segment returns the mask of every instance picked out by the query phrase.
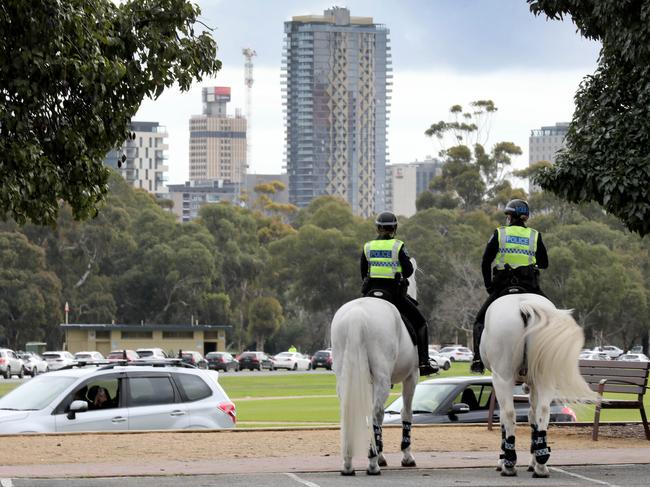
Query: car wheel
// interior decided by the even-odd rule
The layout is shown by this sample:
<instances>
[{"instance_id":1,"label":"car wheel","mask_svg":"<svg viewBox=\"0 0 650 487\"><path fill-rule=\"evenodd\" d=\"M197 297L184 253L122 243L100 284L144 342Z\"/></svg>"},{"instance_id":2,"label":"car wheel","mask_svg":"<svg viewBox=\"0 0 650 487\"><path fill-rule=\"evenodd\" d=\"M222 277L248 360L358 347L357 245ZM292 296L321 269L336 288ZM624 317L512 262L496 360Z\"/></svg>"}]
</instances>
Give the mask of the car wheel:
<instances>
[{"instance_id":1,"label":"car wheel","mask_svg":"<svg viewBox=\"0 0 650 487\"><path fill-rule=\"evenodd\" d=\"M297 363L295 364L294 365L292 369L293 371L297 371Z\"/></svg>"},{"instance_id":2,"label":"car wheel","mask_svg":"<svg viewBox=\"0 0 650 487\"><path fill-rule=\"evenodd\" d=\"M445 362L443 365L443 370L449 370L451 366L450 362Z\"/></svg>"},{"instance_id":3,"label":"car wheel","mask_svg":"<svg viewBox=\"0 0 650 487\"><path fill-rule=\"evenodd\" d=\"M455 361L454 357L450 357L450 362L454 362Z\"/></svg>"},{"instance_id":4,"label":"car wheel","mask_svg":"<svg viewBox=\"0 0 650 487\"><path fill-rule=\"evenodd\" d=\"M12 369L8 366L6 371L4 375L5 380L6 379L10 379L12 375L11 370Z\"/></svg>"},{"instance_id":5,"label":"car wheel","mask_svg":"<svg viewBox=\"0 0 650 487\"><path fill-rule=\"evenodd\" d=\"M312 369L312 366L310 362L308 365L307 371L308 369L308 371Z\"/></svg>"},{"instance_id":6,"label":"car wheel","mask_svg":"<svg viewBox=\"0 0 650 487\"><path fill-rule=\"evenodd\" d=\"M25 370L23 365L20 370L18 376L21 380L24 376L24 374Z\"/></svg>"}]
</instances>

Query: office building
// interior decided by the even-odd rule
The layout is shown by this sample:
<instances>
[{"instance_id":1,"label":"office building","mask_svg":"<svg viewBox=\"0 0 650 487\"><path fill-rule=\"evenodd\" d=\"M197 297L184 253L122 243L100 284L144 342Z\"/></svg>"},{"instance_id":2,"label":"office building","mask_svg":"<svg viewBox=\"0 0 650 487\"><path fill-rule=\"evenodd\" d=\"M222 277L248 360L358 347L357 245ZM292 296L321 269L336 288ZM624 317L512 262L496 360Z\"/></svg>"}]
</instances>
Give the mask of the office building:
<instances>
[{"instance_id":1,"label":"office building","mask_svg":"<svg viewBox=\"0 0 650 487\"><path fill-rule=\"evenodd\" d=\"M557 151L564 148L564 141L570 123L566 122L555 123L555 126L544 126L539 129L533 129L529 138L529 166L541 161L547 161L555 164ZM531 183L529 187L530 192L539 189Z\"/></svg>"},{"instance_id":2,"label":"office building","mask_svg":"<svg viewBox=\"0 0 650 487\"><path fill-rule=\"evenodd\" d=\"M395 214L409 217L416 213L416 199L423 192L428 190L430 181L436 176L440 175L442 170L442 162L429 156L423 161L417 161L409 163L399 164L393 164L386 166L386 182L385 186L386 202L386 209L394 212Z\"/></svg>"},{"instance_id":3,"label":"office building","mask_svg":"<svg viewBox=\"0 0 650 487\"><path fill-rule=\"evenodd\" d=\"M112 150L107 154L104 163L118 171L133 187L144 189L153 194L162 195L166 193L165 183L167 179L166 173L168 169L167 162L168 157L167 153L168 147L165 140L168 135L165 128L157 122L145 122L131 121L130 130L135 137L127 140L119 150ZM123 156L127 158L119 164L118 163Z\"/></svg>"},{"instance_id":4,"label":"office building","mask_svg":"<svg viewBox=\"0 0 650 487\"><path fill-rule=\"evenodd\" d=\"M246 165L246 135L247 125L246 120L238 110L233 117L227 114L227 104L230 100L231 94L231 87L207 87L202 89L203 111L201 115L192 115L189 124L190 133L189 156L189 180L194 181L201 181L222 180L237 183L245 183Z\"/></svg>"},{"instance_id":5,"label":"office building","mask_svg":"<svg viewBox=\"0 0 650 487\"><path fill-rule=\"evenodd\" d=\"M368 216L385 208L384 186L387 157L387 132L391 69L389 30L383 25L374 23L372 17L351 17L349 9L334 7L319 15L297 16L285 23L285 43L283 57L283 86L286 117L286 165L289 178L289 198L291 203L299 207L307 206L313 198L323 195L336 195L348 201L356 215Z\"/></svg>"},{"instance_id":6,"label":"office building","mask_svg":"<svg viewBox=\"0 0 650 487\"><path fill-rule=\"evenodd\" d=\"M188 222L197 218L201 207L207 204L223 202L229 202L234 203L239 198L240 192L239 184L228 181L220 180L208 180L204 181L187 181L183 184L172 184L168 185L168 193L165 197L173 202L173 206L171 210L176 216L179 222Z\"/></svg>"}]
</instances>

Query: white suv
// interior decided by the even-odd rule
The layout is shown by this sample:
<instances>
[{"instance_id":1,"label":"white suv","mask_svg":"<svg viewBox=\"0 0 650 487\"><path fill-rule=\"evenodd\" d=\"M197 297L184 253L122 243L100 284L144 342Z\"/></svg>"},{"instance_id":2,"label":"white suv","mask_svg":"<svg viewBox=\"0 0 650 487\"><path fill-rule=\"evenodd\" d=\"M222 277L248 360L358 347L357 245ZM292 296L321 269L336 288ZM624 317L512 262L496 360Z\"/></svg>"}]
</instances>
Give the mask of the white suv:
<instances>
[{"instance_id":1,"label":"white suv","mask_svg":"<svg viewBox=\"0 0 650 487\"><path fill-rule=\"evenodd\" d=\"M451 362L458 361L472 361L474 355L472 351L468 348L463 346L456 345L442 348L437 355L448 358Z\"/></svg>"},{"instance_id":2,"label":"white suv","mask_svg":"<svg viewBox=\"0 0 650 487\"><path fill-rule=\"evenodd\" d=\"M0 399L0 434L89 431L234 428L236 421L236 407L218 383L218 372L201 370L176 362L163 365L158 361L149 365L143 362L139 365L106 364L99 366L75 367L38 376L24 383Z\"/></svg>"},{"instance_id":3,"label":"white suv","mask_svg":"<svg viewBox=\"0 0 650 487\"><path fill-rule=\"evenodd\" d=\"M592 352L603 353L608 355L610 359L616 359L625 352L623 350L615 346L606 345L601 347L595 347Z\"/></svg>"},{"instance_id":4,"label":"white suv","mask_svg":"<svg viewBox=\"0 0 650 487\"><path fill-rule=\"evenodd\" d=\"M24 363L12 349L0 349L0 372L4 377L6 379L10 379L12 375L18 375L21 379L24 375L25 371Z\"/></svg>"},{"instance_id":5,"label":"white suv","mask_svg":"<svg viewBox=\"0 0 650 487\"><path fill-rule=\"evenodd\" d=\"M49 370L57 370L72 364L76 362L75 361L74 357L70 352L66 351L47 351L42 354L42 358L47 361Z\"/></svg>"}]
</instances>

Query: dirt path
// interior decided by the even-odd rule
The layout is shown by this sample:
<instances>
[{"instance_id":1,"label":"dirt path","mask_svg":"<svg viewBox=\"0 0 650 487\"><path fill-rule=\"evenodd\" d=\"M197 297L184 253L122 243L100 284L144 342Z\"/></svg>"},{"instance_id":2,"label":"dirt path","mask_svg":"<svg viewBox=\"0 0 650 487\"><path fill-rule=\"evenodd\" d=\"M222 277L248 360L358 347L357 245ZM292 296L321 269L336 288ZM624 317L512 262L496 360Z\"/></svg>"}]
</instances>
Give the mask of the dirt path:
<instances>
[{"instance_id":1,"label":"dirt path","mask_svg":"<svg viewBox=\"0 0 650 487\"><path fill-rule=\"evenodd\" d=\"M5 436L4 440L10 442L11 447L3 450L3 465L29 465L71 463L110 463L131 460L146 461L189 461L228 458L288 457L301 455L322 456L339 455L339 428L321 428L317 429L295 428L287 429L246 430L241 429L206 432L159 432ZM490 432L483 426L415 426L412 433L414 452L435 451L498 451L500 440L498 428ZM549 432L549 443L555 451L564 449L649 448L650 444L644 437L641 424L623 427L605 426L601 428L601 439L597 442L591 441L591 427L552 427ZM386 453L399 451L401 432L400 427L384 427L384 444ZM529 428L521 425L518 429L518 450L526 450L529 440Z\"/></svg>"}]
</instances>

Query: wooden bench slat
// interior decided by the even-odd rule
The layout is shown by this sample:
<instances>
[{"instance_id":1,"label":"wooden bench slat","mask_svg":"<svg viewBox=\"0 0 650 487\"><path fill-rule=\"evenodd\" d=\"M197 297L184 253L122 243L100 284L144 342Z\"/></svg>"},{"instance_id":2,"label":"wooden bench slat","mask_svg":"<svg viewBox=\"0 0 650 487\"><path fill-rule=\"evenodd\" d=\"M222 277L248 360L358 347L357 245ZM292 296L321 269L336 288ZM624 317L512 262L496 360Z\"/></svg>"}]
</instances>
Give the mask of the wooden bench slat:
<instances>
[{"instance_id":1,"label":"wooden bench slat","mask_svg":"<svg viewBox=\"0 0 650 487\"><path fill-rule=\"evenodd\" d=\"M603 392L612 393L632 394L637 395L645 393L645 388L639 386L633 385L615 384L609 383L605 383ZM599 384L593 383L588 385L592 390L598 392Z\"/></svg>"},{"instance_id":2,"label":"wooden bench slat","mask_svg":"<svg viewBox=\"0 0 650 487\"><path fill-rule=\"evenodd\" d=\"M647 371L639 369L612 369L601 367L592 367L594 368L580 366L580 373L584 376L594 376L639 377L647 377Z\"/></svg>"},{"instance_id":3,"label":"wooden bench slat","mask_svg":"<svg viewBox=\"0 0 650 487\"><path fill-rule=\"evenodd\" d=\"M641 403L638 401L614 400L603 399L601 406L602 409L609 409L614 408L619 409L631 409L629 408L638 409Z\"/></svg>"},{"instance_id":4,"label":"wooden bench slat","mask_svg":"<svg viewBox=\"0 0 650 487\"><path fill-rule=\"evenodd\" d=\"M650 368L650 362L640 362L609 360L579 360L579 366L583 367L595 367L618 368L640 369L647 370Z\"/></svg>"},{"instance_id":5,"label":"wooden bench slat","mask_svg":"<svg viewBox=\"0 0 650 487\"><path fill-rule=\"evenodd\" d=\"M603 379L607 379L607 383L611 383L635 385L643 387L646 385L647 381L646 377L635 377L617 376L613 376L605 374L601 375L584 375L583 373L583 377L587 383L599 383Z\"/></svg>"}]
</instances>

